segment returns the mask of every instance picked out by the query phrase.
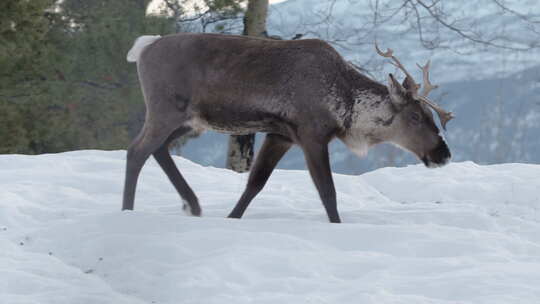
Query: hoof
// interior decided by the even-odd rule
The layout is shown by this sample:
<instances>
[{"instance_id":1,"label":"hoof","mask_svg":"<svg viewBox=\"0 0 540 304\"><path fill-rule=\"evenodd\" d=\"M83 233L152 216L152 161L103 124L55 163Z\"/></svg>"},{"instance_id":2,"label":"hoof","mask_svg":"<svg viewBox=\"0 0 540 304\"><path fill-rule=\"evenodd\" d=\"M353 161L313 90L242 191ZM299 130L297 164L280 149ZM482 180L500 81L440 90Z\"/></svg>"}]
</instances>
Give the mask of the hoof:
<instances>
[{"instance_id":1,"label":"hoof","mask_svg":"<svg viewBox=\"0 0 540 304\"><path fill-rule=\"evenodd\" d=\"M184 212L188 215L193 216L198 216L200 217L202 212L199 206L196 207L198 208L193 208L188 204L185 201L182 208Z\"/></svg>"}]
</instances>

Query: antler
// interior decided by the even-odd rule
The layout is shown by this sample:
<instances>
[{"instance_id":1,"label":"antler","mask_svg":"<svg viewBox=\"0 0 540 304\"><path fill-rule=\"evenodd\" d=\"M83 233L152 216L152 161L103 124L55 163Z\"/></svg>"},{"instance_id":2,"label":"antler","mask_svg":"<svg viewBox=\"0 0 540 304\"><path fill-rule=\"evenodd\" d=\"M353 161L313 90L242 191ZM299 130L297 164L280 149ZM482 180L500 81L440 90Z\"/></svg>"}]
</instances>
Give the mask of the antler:
<instances>
[{"instance_id":1,"label":"antler","mask_svg":"<svg viewBox=\"0 0 540 304\"><path fill-rule=\"evenodd\" d=\"M441 124L444 130L446 130L446 123L450 120L454 118L453 112L449 112L443 109L435 103L432 101L423 96L418 96L418 98L432 108L438 115L441 122Z\"/></svg>"},{"instance_id":2,"label":"antler","mask_svg":"<svg viewBox=\"0 0 540 304\"><path fill-rule=\"evenodd\" d=\"M377 43L375 41L375 46L377 53L381 56L386 58L390 58L393 60L392 64L401 70L406 76L406 80L412 90L413 93L416 94L418 89L420 86L415 82L413 77L408 72L405 68L395 56L393 56L393 50L389 48L388 47L386 52L382 52L378 47Z\"/></svg>"},{"instance_id":3,"label":"antler","mask_svg":"<svg viewBox=\"0 0 540 304\"><path fill-rule=\"evenodd\" d=\"M430 63L429 59L425 66L416 65L422 70L423 74L423 90L421 95L416 95L418 88L419 90L420 85L416 84L413 77L410 75L396 57L393 56L393 50L388 48L386 52L382 52L378 47L377 43L375 41L375 48L378 54L383 57L392 59L394 65L404 72L406 76L406 80L410 86L413 90L414 95L420 100L432 108L438 115L441 122L441 125L445 131L446 129L446 123L454 117L453 113L446 111L439 106L434 102L428 99L427 97L431 90L438 88L438 85L432 85L429 79L429 73Z\"/></svg>"},{"instance_id":4,"label":"antler","mask_svg":"<svg viewBox=\"0 0 540 304\"><path fill-rule=\"evenodd\" d=\"M434 85L430 83L429 76L430 60L428 60L426 64L422 66L418 64L416 65L422 70L423 76L423 87L422 94L418 98L425 103L431 107L438 115L442 126L445 131L446 129L446 123L454 117L452 112L448 112L441 108L434 102L428 99L427 97L431 90L438 88L438 85Z\"/></svg>"},{"instance_id":5,"label":"antler","mask_svg":"<svg viewBox=\"0 0 540 304\"><path fill-rule=\"evenodd\" d=\"M430 60L428 60L426 64L424 66L420 66L417 62L417 66L422 70L423 76L423 87L422 96L427 97L431 90L438 88L438 85L432 85L429 79Z\"/></svg>"}]
</instances>

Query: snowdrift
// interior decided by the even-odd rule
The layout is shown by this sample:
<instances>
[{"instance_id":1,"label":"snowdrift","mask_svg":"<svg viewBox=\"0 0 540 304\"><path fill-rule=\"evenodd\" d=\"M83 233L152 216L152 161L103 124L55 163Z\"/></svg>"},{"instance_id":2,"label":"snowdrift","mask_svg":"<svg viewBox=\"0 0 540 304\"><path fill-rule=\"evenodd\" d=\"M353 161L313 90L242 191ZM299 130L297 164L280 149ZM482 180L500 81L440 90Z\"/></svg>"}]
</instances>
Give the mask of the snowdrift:
<instances>
[{"instance_id":1,"label":"snowdrift","mask_svg":"<svg viewBox=\"0 0 540 304\"><path fill-rule=\"evenodd\" d=\"M441 169L430 170L419 165L405 168L386 168L359 176L335 175L340 211L344 224L329 224L307 171L276 171L263 191L254 201L242 220L225 219L243 189L247 175L198 165L176 156L175 161L199 197L203 210L203 218L188 217L182 213L180 200L164 174L151 159L141 173L134 212L120 212L125 151L79 151L36 156L0 155L0 303L115 303L216 303L447 303L540 303L540 166L519 164L480 166L470 162L453 163Z\"/></svg>"}]
</instances>

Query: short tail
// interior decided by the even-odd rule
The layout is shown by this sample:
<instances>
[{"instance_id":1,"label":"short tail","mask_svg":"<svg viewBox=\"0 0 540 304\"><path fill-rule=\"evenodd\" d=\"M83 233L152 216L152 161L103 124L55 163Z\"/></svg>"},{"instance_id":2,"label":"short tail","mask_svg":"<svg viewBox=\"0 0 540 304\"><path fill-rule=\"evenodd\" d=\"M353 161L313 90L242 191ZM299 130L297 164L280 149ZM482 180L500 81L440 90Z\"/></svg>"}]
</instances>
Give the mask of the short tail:
<instances>
[{"instance_id":1,"label":"short tail","mask_svg":"<svg viewBox=\"0 0 540 304\"><path fill-rule=\"evenodd\" d=\"M130 62L137 62L144 48L153 43L161 37L160 35L144 35L146 36L141 36L136 39L133 46L129 51L127 55L127 61Z\"/></svg>"}]
</instances>

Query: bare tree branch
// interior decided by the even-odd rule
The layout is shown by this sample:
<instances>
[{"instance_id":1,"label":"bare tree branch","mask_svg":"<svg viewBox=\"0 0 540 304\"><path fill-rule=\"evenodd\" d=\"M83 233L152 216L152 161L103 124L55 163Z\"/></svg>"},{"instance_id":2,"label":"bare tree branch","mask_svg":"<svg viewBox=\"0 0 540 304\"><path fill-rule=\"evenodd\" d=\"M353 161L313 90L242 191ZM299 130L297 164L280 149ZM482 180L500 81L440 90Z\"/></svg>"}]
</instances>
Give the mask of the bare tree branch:
<instances>
[{"instance_id":1,"label":"bare tree branch","mask_svg":"<svg viewBox=\"0 0 540 304\"><path fill-rule=\"evenodd\" d=\"M468 40L476 43L485 45L497 48L510 50L521 51L526 51L539 46L538 42L531 43L531 45L523 47L518 47L510 46L496 42L496 38L487 39L483 39L480 35L474 35L471 33L467 33L465 29L459 28L450 22L446 21L435 9L435 2L430 5L426 4L423 0L415 0L417 4L424 8L432 18L445 27L460 36ZM412 4L416 10L416 7L412 1L406 1Z\"/></svg>"},{"instance_id":2,"label":"bare tree branch","mask_svg":"<svg viewBox=\"0 0 540 304\"><path fill-rule=\"evenodd\" d=\"M494 3L500 8L504 11L506 11L518 17L524 21L529 23L536 24L540 24L540 20L532 20L534 19L530 17L514 10L503 4L502 1L498 0L490 0Z\"/></svg>"}]
</instances>

